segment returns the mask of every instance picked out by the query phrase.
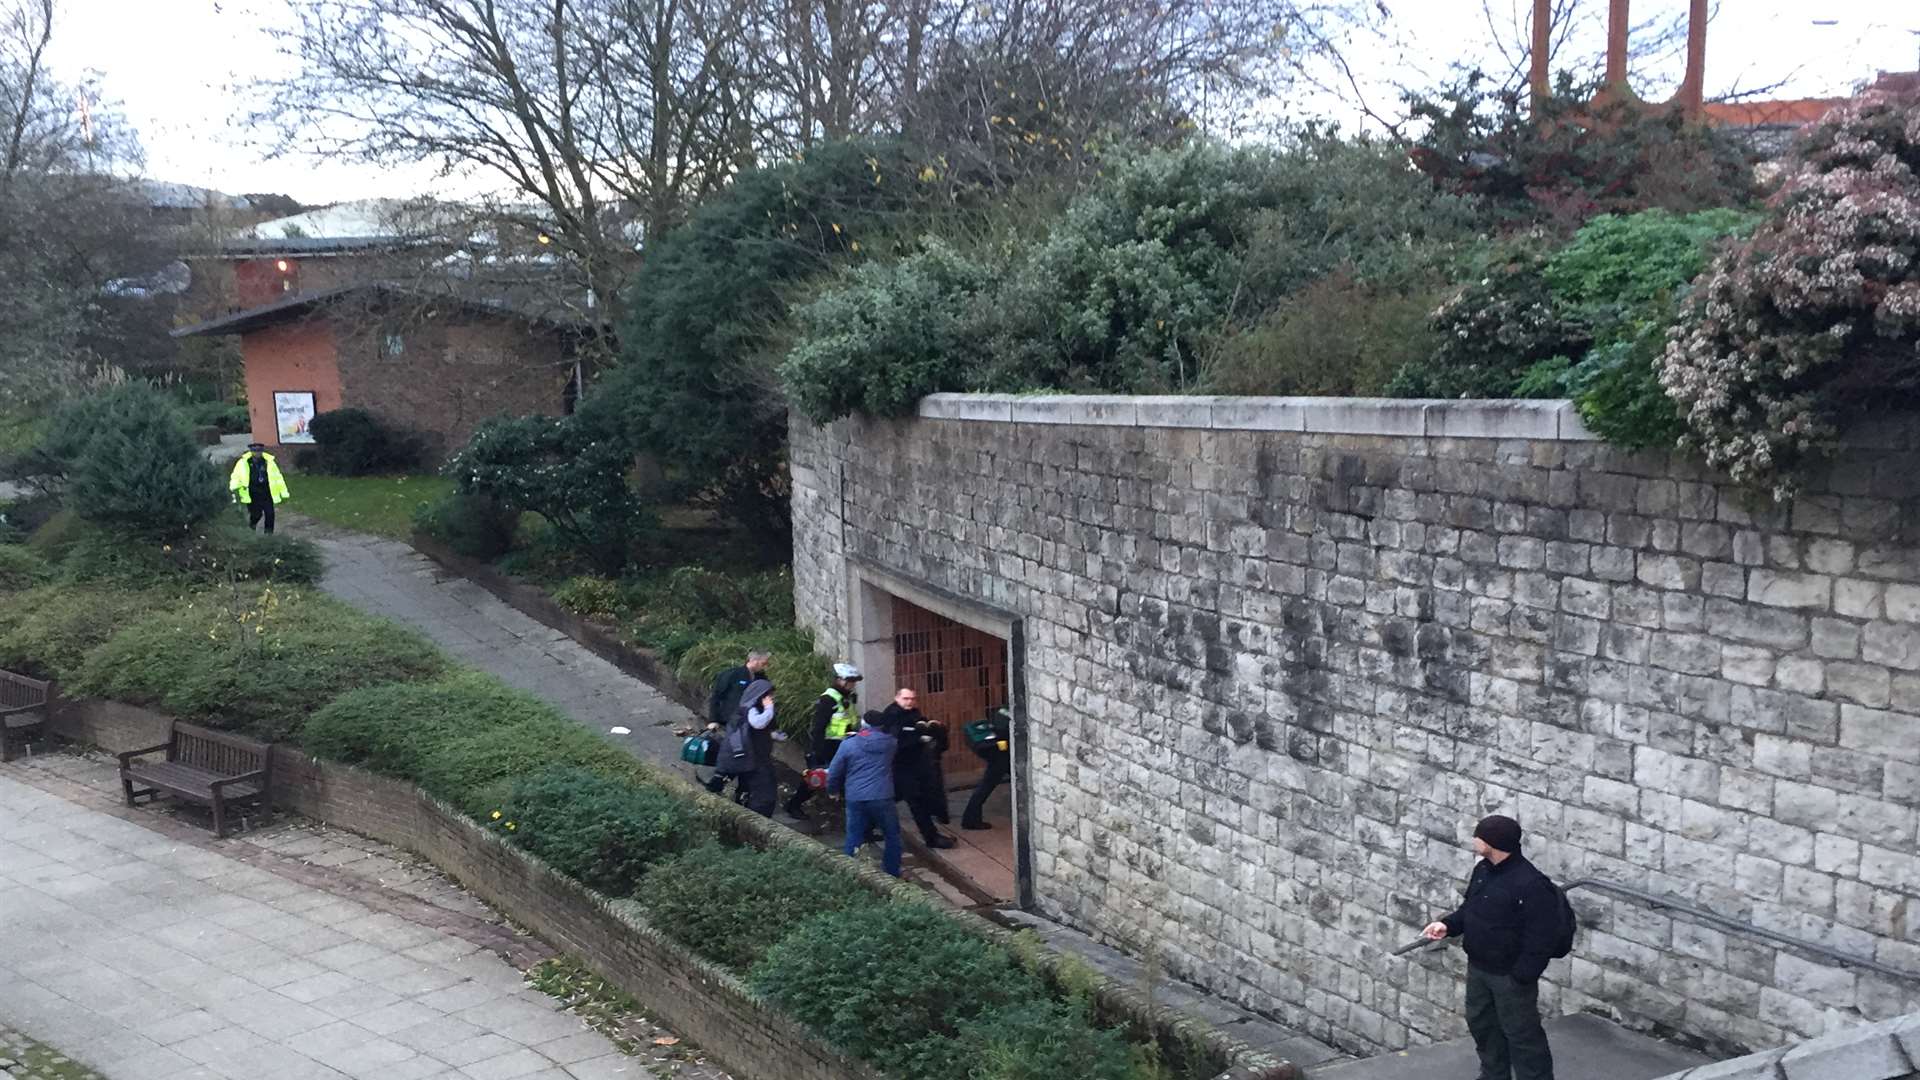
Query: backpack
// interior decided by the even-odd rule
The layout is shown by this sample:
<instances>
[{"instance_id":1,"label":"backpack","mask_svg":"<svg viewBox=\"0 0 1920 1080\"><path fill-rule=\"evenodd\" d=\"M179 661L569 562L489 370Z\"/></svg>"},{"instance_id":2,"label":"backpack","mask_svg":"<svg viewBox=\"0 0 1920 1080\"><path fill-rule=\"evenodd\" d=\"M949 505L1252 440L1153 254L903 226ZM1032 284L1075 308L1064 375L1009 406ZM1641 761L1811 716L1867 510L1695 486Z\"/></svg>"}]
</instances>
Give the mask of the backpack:
<instances>
[{"instance_id":1,"label":"backpack","mask_svg":"<svg viewBox=\"0 0 1920 1080\"><path fill-rule=\"evenodd\" d=\"M698 766L710 767L716 764L721 741L704 734L696 734L685 739L681 751L682 760Z\"/></svg>"},{"instance_id":2,"label":"backpack","mask_svg":"<svg viewBox=\"0 0 1920 1080\"><path fill-rule=\"evenodd\" d=\"M1578 920L1577 915L1569 900L1567 891L1548 880L1558 899L1558 917L1554 942L1551 957L1555 959L1568 957L1573 949L1575 939L1578 929Z\"/></svg>"}]
</instances>

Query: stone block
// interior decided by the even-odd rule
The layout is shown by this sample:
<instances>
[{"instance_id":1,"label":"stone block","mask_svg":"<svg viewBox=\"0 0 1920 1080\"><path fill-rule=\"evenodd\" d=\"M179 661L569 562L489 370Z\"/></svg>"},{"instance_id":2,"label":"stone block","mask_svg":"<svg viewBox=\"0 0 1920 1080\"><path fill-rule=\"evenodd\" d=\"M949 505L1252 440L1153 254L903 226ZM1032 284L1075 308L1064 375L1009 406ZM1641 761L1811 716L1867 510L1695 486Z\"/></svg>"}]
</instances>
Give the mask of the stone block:
<instances>
[{"instance_id":1,"label":"stone block","mask_svg":"<svg viewBox=\"0 0 1920 1080\"><path fill-rule=\"evenodd\" d=\"M923 397L917 404L917 414L920 418L1006 422L1012 420L1012 403L1019 398L1015 395L987 394L938 393Z\"/></svg>"},{"instance_id":2,"label":"stone block","mask_svg":"<svg viewBox=\"0 0 1920 1080\"><path fill-rule=\"evenodd\" d=\"M1824 611L1832 607L1833 579L1826 575L1755 569L1749 575L1747 600L1769 606Z\"/></svg>"},{"instance_id":3,"label":"stone block","mask_svg":"<svg viewBox=\"0 0 1920 1080\"><path fill-rule=\"evenodd\" d=\"M1877 622L1867 624L1863 631L1862 642L1862 655L1867 661L1905 670L1920 670L1920 625Z\"/></svg>"},{"instance_id":4,"label":"stone block","mask_svg":"<svg viewBox=\"0 0 1920 1080\"><path fill-rule=\"evenodd\" d=\"M1434 402L1383 398L1304 398L1299 400L1304 431L1311 433L1402 436L1424 436L1426 432L1426 409Z\"/></svg>"},{"instance_id":5,"label":"stone block","mask_svg":"<svg viewBox=\"0 0 1920 1080\"><path fill-rule=\"evenodd\" d=\"M1842 1031L1805 1042L1788 1050L1779 1061L1781 1075L1787 1080L1892 1080L1910 1076L1914 1067L1893 1032L1877 1024Z\"/></svg>"},{"instance_id":6,"label":"stone block","mask_svg":"<svg viewBox=\"0 0 1920 1080\"><path fill-rule=\"evenodd\" d=\"M1214 399L1210 411L1210 422L1213 429L1232 430L1304 432L1304 404L1312 399L1285 397L1222 397Z\"/></svg>"},{"instance_id":7,"label":"stone block","mask_svg":"<svg viewBox=\"0 0 1920 1080\"><path fill-rule=\"evenodd\" d=\"M1137 426L1137 408L1133 397L1121 395L1020 395L1011 397L1011 418L1012 422L1070 425Z\"/></svg>"},{"instance_id":8,"label":"stone block","mask_svg":"<svg viewBox=\"0 0 1920 1080\"><path fill-rule=\"evenodd\" d=\"M1507 400L1487 401L1476 400L1429 404L1426 408L1426 434L1431 437L1516 439L1559 439L1561 413L1569 403L1543 400Z\"/></svg>"},{"instance_id":9,"label":"stone block","mask_svg":"<svg viewBox=\"0 0 1920 1080\"><path fill-rule=\"evenodd\" d=\"M1141 427L1191 428L1205 429L1212 427L1213 411L1217 403L1235 399L1209 396L1161 395L1135 396L1136 424Z\"/></svg>"}]
</instances>

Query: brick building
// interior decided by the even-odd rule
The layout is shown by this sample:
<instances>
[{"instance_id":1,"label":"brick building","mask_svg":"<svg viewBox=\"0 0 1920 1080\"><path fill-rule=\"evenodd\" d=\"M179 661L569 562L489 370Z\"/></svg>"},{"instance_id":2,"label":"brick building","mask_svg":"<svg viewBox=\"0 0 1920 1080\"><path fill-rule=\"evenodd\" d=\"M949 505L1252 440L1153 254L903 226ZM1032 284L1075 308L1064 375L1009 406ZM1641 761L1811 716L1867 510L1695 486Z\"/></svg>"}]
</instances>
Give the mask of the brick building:
<instances>
[{"instance_id":1,"label":"brick building","mask_svg":"<svg viewBox=\"0 0 1920 1080\"><path fill-rule=\"evenodd\" d=\"M303 423L314 414L346 407L361 408L424 438L431 456L443 456L462 445L481 421L499 415L569 412L579 378L575 348L591 327L585 319L542 297L543 290L457 281L332 283L331 278L352 276L345 261L306 262L291 256L235 259L233 266L236 295L253 302L233 312L176 330L174 337L237 336L240 341L254 439L271 447L312 442ZM304 288L316 279L330 281L326 288Z\"/></svg>"}]
</instances>

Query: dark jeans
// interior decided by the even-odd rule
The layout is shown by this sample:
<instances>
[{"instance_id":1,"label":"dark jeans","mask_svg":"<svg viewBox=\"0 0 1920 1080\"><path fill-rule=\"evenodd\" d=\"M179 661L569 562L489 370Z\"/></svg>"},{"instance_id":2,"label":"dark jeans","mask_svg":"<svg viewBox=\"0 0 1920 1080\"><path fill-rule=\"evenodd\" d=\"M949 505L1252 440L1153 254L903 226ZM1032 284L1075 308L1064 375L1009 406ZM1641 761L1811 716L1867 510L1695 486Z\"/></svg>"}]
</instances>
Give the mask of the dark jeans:
<instances>
[{"instance_id":1,"label":"dark jeans","mask_svg":"<svg viewBox=\"0 0 1920 1080\"><path fill-rule=\"evenodd\" d=\"M902 850L899 822L893 799L850 801L846 803L844 852L849 856L854 856L870 827L878 826L883 836L882 866L887 873L898 878L901 874Z\"/></svg>"},{"instance_id":2,"label":"dark jeans","mask_svg":"<svg viewBox=\"0 0 1920 1080\"><path fill-rule=\"evenodd\" d=\"M249 527L251 529L259 525L264 518L264 532L270 535L274 533L275 516L273 503L270 496L251 495L252 501L247 504Z\"/></svg>"},{"instance_id":3,"label":"dark jeans","mask_svg":"<svg viewBox=\"0 0 1920 1080\"><path fill-rule=\"evenodd\" d=\"M982 815L986 801L995 789L1008 778L1010 770L1009 754L1004 751L997 751L986 758L986 770L974 790L962 815L962 826L983 824Z\"/></svg>"},{"instance_id":4,"label":"dark jeans","mask_svg":"<svg viewBox=\"0 0 1920 1080\"><path fill-rule=\"evenodd\" d=\"M1549 1045L1541 1023L1538 1006L1538 982L1522 983L1509 976L1487 973L1469 965L1465 998L1466 1019L1480 1059L1479 1080L1553 1080L1553 1065Z\"/></svg>"}]
</instances>

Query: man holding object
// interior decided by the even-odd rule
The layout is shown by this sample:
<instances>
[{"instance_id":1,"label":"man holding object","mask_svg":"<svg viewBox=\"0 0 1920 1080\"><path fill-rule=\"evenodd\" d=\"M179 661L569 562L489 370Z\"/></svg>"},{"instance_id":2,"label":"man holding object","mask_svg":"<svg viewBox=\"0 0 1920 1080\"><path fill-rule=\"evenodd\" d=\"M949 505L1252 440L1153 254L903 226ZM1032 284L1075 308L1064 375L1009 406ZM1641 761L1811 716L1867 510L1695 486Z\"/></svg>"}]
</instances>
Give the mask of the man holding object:
<instances>
[{"instance_id":1,"label":"man holding object","mask_svg":"<svg viewBox=\"0 0 1920 1080\"><path fill-rule=\"evenodd\" d=\"M1470 844L1481 860L1473 869L1461 907L1425 928L1422 935L1432 941L1462 934L1469 963L1465 999L1466 1019L1480 1059L1479 1080L1553 1080L1552 1058L1538 1010L1538 981L1555 952L1560 929L1560 897L1554 885L1521 854L1521 827L1513 818L1494 814L1479 821Z\"/></svg>"}]
</instances>

